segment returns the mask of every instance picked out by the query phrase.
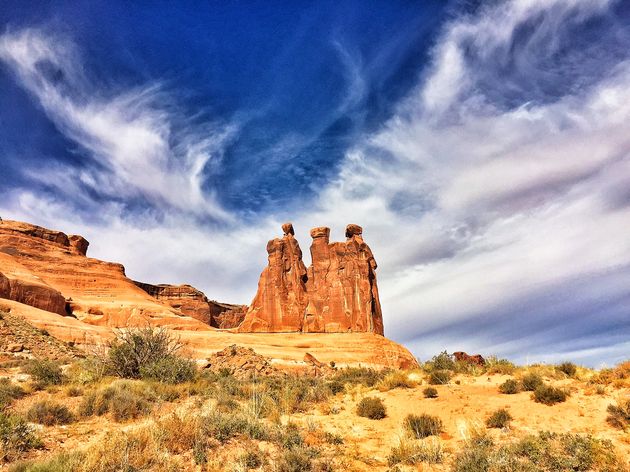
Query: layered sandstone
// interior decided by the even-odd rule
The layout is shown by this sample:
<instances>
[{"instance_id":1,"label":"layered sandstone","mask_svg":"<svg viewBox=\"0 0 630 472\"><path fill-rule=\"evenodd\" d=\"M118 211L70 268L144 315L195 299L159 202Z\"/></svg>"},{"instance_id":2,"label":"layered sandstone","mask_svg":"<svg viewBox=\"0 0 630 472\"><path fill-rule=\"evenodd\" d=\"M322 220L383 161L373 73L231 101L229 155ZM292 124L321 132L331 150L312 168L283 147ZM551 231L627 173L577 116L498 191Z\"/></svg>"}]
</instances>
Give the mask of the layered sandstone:
<instances>
[{"instance_id":1,"label":"layered sandstone","mask_svg":"<svg viewBox=\"0 0 630 472\"><path fill-rule=\"evenodd\" d=\"M307 288L309 283L307 271L301 260L301 252L290 227L285 227L285 234L280 243L271 244L269 254L275 265L267 281L260 283L269 292L256 295L259 302L251 307L274 306L274 294L280 293L289 309L279 311L280 320L291 328L302 317L301 330L294 333L247 333L216 329L182 312L193 314L205 296L193 288L161 290L156 299L125 276L124 266L87 257L87 241L83 238L23 223L4 220L0 225L0 296L0 311L22 318L34 326L63 341L72 342L78 347L90 348L111 340L116 329L134 326L165 326L176 331L193 357L201 359L234 344L252 349L271 360L274 366L289 370L311 365L304 360L307 352L324 364L334 361L338 366L346 365L401 368L417 366L415 359L404 347L375 333L353 332L321 334L301 331L309 303ZM210 308L211 324L221 328L236 326L244 318L241 306L217 303L222 311L215 315ZM326 312L326 298L322 296L322 313ZM268 322L263 311L259 310L262 322ZM299 294L291 293L297 287Z\"/></svg>"},{"instance_id":2,"label":"layered sandstone","mask_svg":"<svg viewBox=\"0 0 630 472\"><path fill-rule=\"evenodd\" d=\"M306 270L302 260L302 254L291 224L287 223L283 227L284 237L268 241L268 265L261 274L257 293L238 331L245 332L310 332L314 333L371 332L383 335L383 323L375 272L377 265L371 250L363 240L361 227L353 224L346 226L346 242L329 243L330 229L326 227L318 227L311 230L312 243L311 248L312 265Z\"/></svg>"},{"instance_id":3,"label":"layered sandstone","mask_svg":"<svg viewBox=\"0 0 630 472\"><path fill-rule=\"evenodd\" d=\"M213 327L221 329L234 328L241 324L245 315L246 306L221 303L213 300L209 300L203 292L190 285L173 285L163 284L155 285L134 281L135 284L154 298L163 302L185 315L196 319Z\"/></svg>"},{"instance_id":4,"label":"layered sandstone","mask_svg":"<svg viewBox=\"0 0 630 472\"><path fill-rule=\"evenodd\" d=\"M68 236L64 233L21 222L4 220L0 224L0 276L0 297L10 299L30 306L61 315L71 314L85 323L114 327L136 326L145 325L149 322L180 328L211 330L206 324L186 316L147 294L126 277L124 268L121 264L102 261L85 256L89 242L80 236Z\"/></svg>"}]
</instances>

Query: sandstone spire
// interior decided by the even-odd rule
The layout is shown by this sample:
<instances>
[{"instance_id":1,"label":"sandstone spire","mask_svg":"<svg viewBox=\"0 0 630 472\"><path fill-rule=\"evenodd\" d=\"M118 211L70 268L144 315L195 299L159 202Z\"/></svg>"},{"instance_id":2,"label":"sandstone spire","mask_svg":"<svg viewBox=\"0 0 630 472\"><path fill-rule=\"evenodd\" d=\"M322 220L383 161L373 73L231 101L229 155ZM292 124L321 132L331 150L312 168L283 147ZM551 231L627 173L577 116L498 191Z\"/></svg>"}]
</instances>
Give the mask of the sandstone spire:
<instances>
[{"instance_id":1,"label":"sandstone spire","mask_svg":"<svg viewBox=\"0 0 630 472\"><path fill-rule=\"evenodd\" d=\"M375 272L377 266L370 248L363 240L361 226L349 224L346 229L346 242L329 243L330 229L326 227L314 227L310 233L313 240L311 247L312 264L307 271L302 261L302 254L290 223L282 225L284 235L282 239L274 239L268 243L269 263L261 275L257 293L239 330L243 332L283 332L287 331L320 332L374 332L383 335L383 325Z\"/></svg>"}]
</instances>

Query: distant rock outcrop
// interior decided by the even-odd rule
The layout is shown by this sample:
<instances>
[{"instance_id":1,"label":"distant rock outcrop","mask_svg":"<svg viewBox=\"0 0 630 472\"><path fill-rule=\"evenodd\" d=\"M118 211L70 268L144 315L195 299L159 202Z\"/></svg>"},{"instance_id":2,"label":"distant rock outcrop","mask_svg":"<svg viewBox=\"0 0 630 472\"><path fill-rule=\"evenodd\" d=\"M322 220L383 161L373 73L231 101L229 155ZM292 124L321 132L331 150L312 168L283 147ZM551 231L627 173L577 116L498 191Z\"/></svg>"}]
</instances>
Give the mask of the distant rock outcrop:
<instances>
[{"instance_id":1,"label":"distant rock outcrop","mask_svg":"<svg viewBox=\"0 0 630 472\"><path fill-rule=\"evenodd\" d=\"M302 261L302 254L290 223L283 225L284 237L268 241L269 265L262 271L257 293L238 331L245 332L372 332L383 335L383 323L375 272L377 265L369 247L363 240L361 227L353 224L346 226L346 242L329 243L330 230L326 227L313 228L310 233L313 240L311 247L312 264L307 270Z\"/></svg>"},{"instance_id":2,"label":"distant rock outcrop","mask_svg":"<svg viewBox=\"0 0 630 472\"><path fill-rule=\"evenodd\" d=\"M223 329L233 328L239 326L244 319L246 307L242 305L235 305L217 302L213 300L209 300L203 292L190 285L173 285L163 284L155 285L134 281L137 286L153 297L167 304L185 315L196 319L216 328Z\"/></svg>"}]
</instances>

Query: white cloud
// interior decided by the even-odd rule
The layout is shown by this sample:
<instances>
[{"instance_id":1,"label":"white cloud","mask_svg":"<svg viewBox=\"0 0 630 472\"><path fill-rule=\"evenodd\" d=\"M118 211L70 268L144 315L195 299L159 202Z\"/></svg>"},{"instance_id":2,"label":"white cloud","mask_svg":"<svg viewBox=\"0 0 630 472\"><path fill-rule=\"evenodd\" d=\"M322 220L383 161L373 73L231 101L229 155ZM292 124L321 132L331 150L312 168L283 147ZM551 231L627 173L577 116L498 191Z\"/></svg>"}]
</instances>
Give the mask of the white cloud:
<instances>
[{"instance_id":1,"label":"white cloud","mask_svg":"<svg viewBox=\"0 0 630 472\"><path fill-rule=\"evenodd\" d=\"M162 204L204 216L208 216L221 220L231 220L231 215L223 209L211 193L203 192L202 170L210 159L219 159L224 145L236 132L233 126L220 127L211 123L200 127L191 127L183 136L174 133L174 125L181 125L184 119L176 109L168 107L169 97L156 84L116 94L108 93L94 85L95 79L86 76L81 66L82 61L74 45L64 39L38 29L26 29L15 33L5 33L0 39L0 59L9 65L21 84L33 95L49 117L64 134L78 144L100 167L84 166L81 170L51 166L44 172L40 169L30 174L32 178L43 180L50 185L59 184L59 191L80 193L80 185L88 186L97 192L119 197L143 197L158 205Z\"/></svg>"}]
</instances>

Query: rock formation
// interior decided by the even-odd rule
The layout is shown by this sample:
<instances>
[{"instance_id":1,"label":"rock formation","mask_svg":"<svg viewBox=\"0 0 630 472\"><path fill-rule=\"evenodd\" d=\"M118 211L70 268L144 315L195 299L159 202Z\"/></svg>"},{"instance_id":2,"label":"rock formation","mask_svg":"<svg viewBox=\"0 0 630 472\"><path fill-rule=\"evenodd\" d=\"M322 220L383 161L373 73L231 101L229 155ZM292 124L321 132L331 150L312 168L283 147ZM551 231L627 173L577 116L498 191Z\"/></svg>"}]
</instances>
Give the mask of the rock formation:
<instances>
[{"instance_id":1,"label":"rock formation","mask_svg":"<svg viewBox=\"0 0 630 472\"><path fill-rule=\"evenodd\" d=\"M362 239L362 227L353 224L346 226L346 242L329 243L330 230L326 227L313 228L310 233L313 240L311 247L312 265L306 270L302 261L302 255L291 224L287 223L283 226L284 238L271 240L268 244L269 264L262 272L257 293L238 331L245 332L373 332L383 335L383 325L375 272L377 266L370 248Z\"/></svg>"},{"instance_id":2,"label":"rock formation","mask_svg":"<svg viewBox=\"0 0 630 472\"><path fill-rule=\"evenodd\" d=\"M306 282L307 272L302 260L302 254L298 242L294 237L294 231L291 223L287 223L282 226L284 237L271 240L267 243L268 265L263 271L260 277L257 293L250 306L243 322L239 328L240 332L280 332L301 330L307 301L306 296Z\"/></svg>"},{"instance_id":3,"label":"rock formation","mask_svg":"<svg viewBox=\"0 0 630 472\"><path fill-rule=\"evenodd\" d=\"M155 285L134 281L136 285L153 297L180 311L184 315L189 316L205 323L213 327L221 329L234 328L241 324L245 315L246 306L221 303L213 300L209 300L204 293L190 285L171 285L165 284Z\"/></svg>"}]
</instances>

